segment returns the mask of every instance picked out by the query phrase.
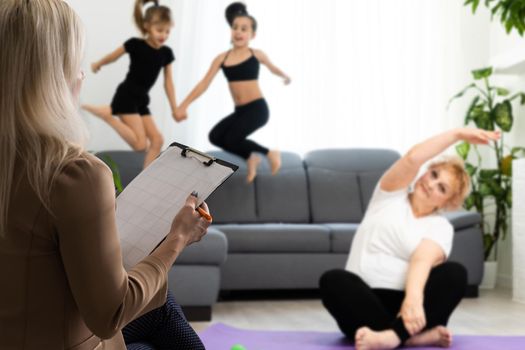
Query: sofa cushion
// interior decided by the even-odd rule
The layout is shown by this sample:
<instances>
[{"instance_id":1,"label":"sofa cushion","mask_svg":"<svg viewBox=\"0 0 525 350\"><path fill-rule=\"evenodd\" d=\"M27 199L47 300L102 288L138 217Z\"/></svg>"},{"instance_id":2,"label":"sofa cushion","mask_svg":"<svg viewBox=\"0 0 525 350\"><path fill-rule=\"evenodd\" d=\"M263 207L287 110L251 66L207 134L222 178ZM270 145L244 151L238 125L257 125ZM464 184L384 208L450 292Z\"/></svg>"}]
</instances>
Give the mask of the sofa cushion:
<instances>
[{"instance_id":1,"label":"sofa cushion","mask_svg":"<svg viewBox=\"0 0 525 350\"><path fill-rule=\"evenodd\" d=\"M359 225L360 224L354 223L336 223L332 224L324 224L330 230L331 242L331 252L338 253L349 253L351 244L352 241Z\"/></svg>"},{"instance_id":2,"label":"sofa cushion","mask_svg":"<svg viewBox=\"0 0 525 350\"><path fill-rule=\"evenodd\" d=\"M459 211L447 212L443 214L450 222L453 226L456 231L465 228L481 224L481 217L479 213L475 212L465 211L461 210Z\"/></svg>"},{"instance_id":3,"label":"sofa cushion","mask_svg":"<svg viewBox=\"0 0 525 350\"><path fill-rule=\"evenodd\" d=\"M271 175L269 164L265 158L258 170L258 174L254 181L255 187L258 222L277 223L281 222L294 223L306 223L310 221L306 174L302 160L297 154L286 152L282 152L282 165L280 171L275 175Z\"/></svg>"},{"instance_id":4,"label":"sofa cushion","mask_svg":"<svg viewBox=\"0 0 525 350\"><path fill-rule=\"evenodd\" d=\"M257 221L256 212L255 189L254 184L246 184L246 178L247 172L245 160L235 155L221 151L210 151L208 154L239 166L239 169L209 197L206 201L209 207L215 223L252 223Z\"/></svg>"},{"instance_id":5,"label":"sofa cushion","mask_svg":"<svg viewBox=\"0 0 525 350\"><path fill-rule=\"evenodd\" d=\"M330 252L330 237L328 227L322 225L306 224L255 224L233 225L214 225L219 230L225 234L228 240L228 253L235 253L269 252L278 253L288 252L292 253L297 252L305 253L312 252Z\"/></svg>"},{"instance_id":6,"label":"sofa cushion","mask_svg":"<svg viewBox=\"0 0 525 350\"><path fill-rule=\"evenodd\" d=\"M399 157L398 153L392 150L376 149L329 149L313 151L307 154L304 160L306 168L309 186L312 221L317 223L326 222L346 222L355 223L361 221L374 187L383 172L389 168Z\"/></svg>"}]
</instances>

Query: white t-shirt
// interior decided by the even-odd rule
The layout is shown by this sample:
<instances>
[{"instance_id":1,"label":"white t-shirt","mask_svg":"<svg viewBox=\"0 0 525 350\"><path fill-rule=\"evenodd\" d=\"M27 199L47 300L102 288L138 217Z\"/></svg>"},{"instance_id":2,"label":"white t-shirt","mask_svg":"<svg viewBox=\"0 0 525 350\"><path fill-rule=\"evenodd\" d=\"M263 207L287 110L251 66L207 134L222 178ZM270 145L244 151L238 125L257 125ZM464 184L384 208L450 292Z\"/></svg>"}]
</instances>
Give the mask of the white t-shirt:
<instances>
[{"instance_id":1,"label":"white t-shirt","mask_svg":"<svg viewBox=\"0 0 525 350\"><path fill-rule=\"evenodd\" d=\"M391 192L381 190L378 183L374 192L364 217L354 237L345 270L358 274L371 288L382 288L398 290L404 290L410 257L422 239L430 239L441 247L446 257L448 257L452 248L453 228L446 218L436 214L418 218L414 216L408 197L408 189Z\"/></svg>"}]
</instances>

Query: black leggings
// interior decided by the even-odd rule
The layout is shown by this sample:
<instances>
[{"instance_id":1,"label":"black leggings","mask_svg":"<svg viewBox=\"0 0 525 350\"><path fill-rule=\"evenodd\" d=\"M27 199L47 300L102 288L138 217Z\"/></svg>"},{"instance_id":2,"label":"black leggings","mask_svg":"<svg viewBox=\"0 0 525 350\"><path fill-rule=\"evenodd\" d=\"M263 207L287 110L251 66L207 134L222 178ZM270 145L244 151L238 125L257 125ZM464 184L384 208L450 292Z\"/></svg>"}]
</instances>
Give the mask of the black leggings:
<instances>
[{"instance_id":1,"label":"black leggings","mask_svg":"<svg viewBox=\"0 0 525 350\"><path fill-rule=\"evenodd\" d=\"M370 287L357 275L345 270L332 270L323 274L320 280L321 297L324 305L337 322L340 329L348 338L353 339L357 330L361 327L366 326L377 331L392 329L398 336L403 343L411 337L405 328L402 319L398 315L405 296L405 291L385 289L374 289ZM431 271L424 290L424 309L427 322L424 331L439 325L446 325L451 314L464 295L467 283L467 272L463 266L454 262L446 262L435 267Z\"/></svg>"},{"instance_id":2,"label":"black leggings","mask_svg":"<svg viewBox=\"0 0 525 350\"><path fill-rule=\"evenodd\" d=\"M262 98L241 106L236 106L234 112L220 121L209 133L209 139L211 143L227 151L240 156L246 160L252 152L258 152L265 155L270 151L266 148L246 138L258 129L266 124L269 118L269 110L265 100Z\"/></svg>"}]
</instances>

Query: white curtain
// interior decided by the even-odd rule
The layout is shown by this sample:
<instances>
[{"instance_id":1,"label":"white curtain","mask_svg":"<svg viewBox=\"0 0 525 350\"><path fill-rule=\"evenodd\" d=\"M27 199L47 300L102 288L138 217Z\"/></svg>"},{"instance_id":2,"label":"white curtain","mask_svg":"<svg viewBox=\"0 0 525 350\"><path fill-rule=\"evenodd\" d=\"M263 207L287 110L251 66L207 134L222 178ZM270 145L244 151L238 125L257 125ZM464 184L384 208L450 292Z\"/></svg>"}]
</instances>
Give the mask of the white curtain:
<instances>
[{"instance_id":1,"label":"white curtain","mask_svg":"<svg viewBox=\"0 0 525 350\"><path fill-rule=\"evenodd\" d=\"M339 147L383 147L396 149L402 152L419 140L447 128L461 124L460 119L446 111L447 100L465 83L468 70L477 67L466 67L462 37L462 16L471 16L459 0L322 0L254 0L246 1L249 11L259 22L258 33L251 46L263 50L275 64L292 77L292 85L284 86L281 80L263 67L260 76L261 87L270 107L270 122L251 137L269 147L303 153L313 149ZM176 26L172 44L177 52L176 81L179 101L186 96L194 85L203 77L215 56L229 48L229 29L224 18L224 9L230 1L204 0L175 0L175 11L180 19ZM219 73L208 91L191 106L189 121L176 125L170 122L168 127L173 137L205 149L211 149L206 136L214 124L234 109L224 77Z\"/></svg>"}]
</instances>

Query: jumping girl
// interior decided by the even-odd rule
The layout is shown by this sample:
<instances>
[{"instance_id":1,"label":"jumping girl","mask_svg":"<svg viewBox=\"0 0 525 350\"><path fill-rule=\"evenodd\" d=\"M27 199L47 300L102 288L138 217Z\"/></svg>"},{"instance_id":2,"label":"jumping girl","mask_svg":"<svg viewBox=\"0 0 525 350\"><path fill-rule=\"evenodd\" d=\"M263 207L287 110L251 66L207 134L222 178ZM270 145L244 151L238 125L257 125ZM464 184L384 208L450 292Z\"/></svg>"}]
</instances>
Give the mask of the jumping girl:
<instances>
[{"instance_id":1,"label":"jumping girl","mask_svg":"<svg viewBox=\"0 0 525 350\"><path fill-rule=\"evenodd\" d=\"M235 106L235 112L221 120L210 132L209 137L211 143L223 149L246 159L248 168L247 181L252 182L256 176L257 168L261 161L257 153L267 156L273 174L277 173L281 164L280 152L276 150L271 150L252 141L247 139L249 135L266 124L269 118L269 110L258 83L259 67L262 62L274 74L284 79L284 84L290 84L290 78L272 63L264 52L249 47L250 42L255 36L257 25L255 18L248 14L245 4L236 2L229 5L226 10L226 18L231 28L231 41L233 45L232 49L217 56L212 63L206 75L197 85L180 105L176 112L176 119L181 120L186 119L188 106L206 91L218 71L222 69L229 83L230 90Z\"/></svg>"},{"instance_id":2,"label":"jumping girl","mask_svg":"<svg viewBox=\"0 0 525 350\"><path fill-rule=\"evenodd\" d=\"M84 105L83 108L106 122L136 151L146 151L144 167L153 161L159 154L163 144L163 138L154 121L148 106L150 101L148 93L155 82L162 68L164 68L164 87L175 119L176 102L175 95L175 90L172 78L172 63L175 58L171 49L164 45L169 36L173 23L171 12L167 6L160 6L157 0L136 0L134 12L134 18L137 26L144 38L132 38L128 40L114 51L91 65L92 70L95 74L104 66L117 60L127 52L130 56L130 64L129 71L125 79L118 87L110 106L102 106ZM142 8L148 2L155 3L143 13Z\"/></svg>"}]
</instances>

